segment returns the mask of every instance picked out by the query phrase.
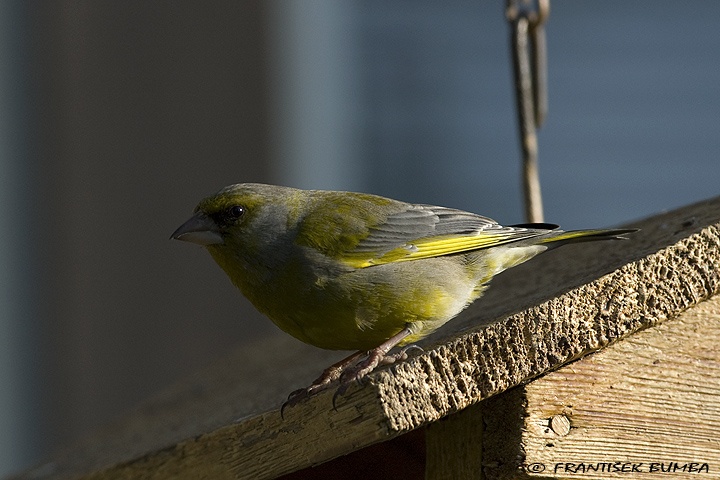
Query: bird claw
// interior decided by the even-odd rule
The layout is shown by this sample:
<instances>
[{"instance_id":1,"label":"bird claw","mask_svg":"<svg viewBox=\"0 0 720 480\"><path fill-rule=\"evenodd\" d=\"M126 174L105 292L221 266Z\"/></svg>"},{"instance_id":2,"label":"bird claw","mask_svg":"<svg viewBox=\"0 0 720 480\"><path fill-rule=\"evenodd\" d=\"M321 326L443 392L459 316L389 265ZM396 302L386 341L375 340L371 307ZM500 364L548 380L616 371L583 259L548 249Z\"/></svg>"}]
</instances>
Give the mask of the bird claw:
<instances>
[{"instance_id":1,"label":"bird claw","mask_svg":"<svg viewBox=\"0 0 720 480\"><path fill-rule=\"evenodd\" d=\"M364 354L364 352L356 352L356 353L332 365L323 371L322 373L309 387L298 389L290 393L287 399L282 405L280 410L281 416L284 420L284 412L286 408L294 406L312 395L329 387L331 383L339 379L344 371Z\"/></svg>"},{"instance_id":2,"label":"bird claw","mask_svg":"<svg viewBox=\"0 0 720 480\"><path fill-rule=\"evenodd\" d=\"M402 331L378 347L367 352L359 351L324 370L321 376L312 383L309 387L296 390L290 393L287 400L283 403L280 409L281 416L284 420L284 412L287 407L293 406L318 392L326 389L338 379L339 385L332 399L333 410L337 410L336 404L339 397L345 394L351 384L355 382L361 384L364 378L376 368L381 365L393 364L408 358L407 351L414 348L423 351L421 347L414 345L409 345L392 354L386 353L404 338L411 333L409 327ZM364 356L363 360L357 361Z\"/></svg>"},{"instance_id":3,"label":"bird claw","mask_svg":"<svg viewBox=\"0 0 720 480\"><path fill-rule=\"evenodd\" d=\"M289 394L287 399L281 406L280 410L281 418L284 419L284 412L287 407L292 407L316 393L327 388L330 382L326 384L318 384L314 383L308 387L295 390Z\"/></svg>"},{"instance_id":4,"label":"bird claw","mask_svg":"<svg viewBox=\"0 0 720 480\"><path fill-rule=\"evenodd\" d=\"M408 356L407 351L412 349L416 349L421 352L425 352L423 348L414 344L406 346L399 351L393 354L384 356L380 364L383 365L392 364L398 361L402 361L407 360Z\"/></svg>"},{"instance_id":5,"label":"bird claw","mask_svg":"<svg viewBox=\"0 0 720 480\"><path fill-rule=\"evenodd\" d=\"M339 397L345 394L352 383L362 384L367 375L373 371L379 366L393 364L399 361L403 361L408 358L407 351L415 348L424 351L421 347L413 344L405 347L393 354L388 354L379 348L369 351L366 358L352 367L347 368L339 377L340 384L333 396L332 404L334 410L337 410L336 402Z\"/></svg>"}]
</instances>

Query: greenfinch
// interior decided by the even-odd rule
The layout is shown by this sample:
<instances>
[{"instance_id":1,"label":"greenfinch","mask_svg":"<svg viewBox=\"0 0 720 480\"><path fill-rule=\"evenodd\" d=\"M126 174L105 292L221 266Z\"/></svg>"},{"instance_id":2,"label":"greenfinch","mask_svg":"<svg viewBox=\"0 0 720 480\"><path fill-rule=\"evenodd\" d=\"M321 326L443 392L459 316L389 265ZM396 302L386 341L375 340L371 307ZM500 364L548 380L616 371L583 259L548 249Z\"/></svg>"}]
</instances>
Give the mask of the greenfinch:
<instances>
[{"instance_id":1,"label":"greenfinch","mask_svg":"<svg viewBox=\"0 0 720 480\"><path fill-rule=\"evenodd\" d=\"M616 239L634 229L562 231L552 224L501 225L487 217L451 208L404 202L369 194L335 191L307 190L261 184L248 183L229 186L199 202L192 217L174 232L171 238L203 245L237 288L282 330L304 342L325 349L358 351L327 369L310 387L292 393L291 398L303 398L339 379L342 390L380 365L406 358L405 349L389 354L394 346L406 346L434 332L481 296L494 276L556 246L585 240Z\"/></svg>"}]
</instances>

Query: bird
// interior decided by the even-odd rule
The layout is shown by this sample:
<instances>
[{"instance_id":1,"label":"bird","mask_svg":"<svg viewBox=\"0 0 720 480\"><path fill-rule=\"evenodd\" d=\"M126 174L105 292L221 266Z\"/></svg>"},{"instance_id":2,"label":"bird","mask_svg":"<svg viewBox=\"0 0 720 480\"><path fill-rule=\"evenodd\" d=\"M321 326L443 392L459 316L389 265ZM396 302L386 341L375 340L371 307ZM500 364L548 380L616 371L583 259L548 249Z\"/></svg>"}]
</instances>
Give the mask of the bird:
<instances>
[{"instance_id":1,"label":"bird","mask_svg":"<svg viewBox=\"0 0 720 480\"><path fill-rule=\"evenodd\" d=\"M323 371L310 386L292 392L283 408L338 383L337 396L379 366L407 359L407 352L416 342L437 330L484 294L494 276L555 247L576 242L624 238L635 229L598 229L563 231L555 224L533 223L504 226L488 217L453 208L404 202L372 194L329 190L310 190L256 183L237 183L199 201L192 217L173 232L171 238L204 246L229 279L254 306L285 332L304 342L323 349L357 351Z\"/></svg>"}]
</instances>

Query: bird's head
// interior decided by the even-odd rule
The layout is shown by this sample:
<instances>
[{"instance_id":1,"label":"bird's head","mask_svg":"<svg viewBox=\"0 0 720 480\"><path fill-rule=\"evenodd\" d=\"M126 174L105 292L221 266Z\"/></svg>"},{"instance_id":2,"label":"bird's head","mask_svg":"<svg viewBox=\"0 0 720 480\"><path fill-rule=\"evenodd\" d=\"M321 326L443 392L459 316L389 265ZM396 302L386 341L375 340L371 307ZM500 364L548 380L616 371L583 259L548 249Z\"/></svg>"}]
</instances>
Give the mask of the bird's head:
<instances>
[{"instance_id":1,"label":"bird's head","mask_svg":"<svg viewBox=\"0 0 720 480\"><path fill-rule=\"evenodd\" d=\"M172 234L171 238L205 246L217 260L217 255L230 254L234 256L257 253L257 249L272 244L292 227L292 223L302 202L301 191L295 189L270 185L248 183L228 186L211 196L204 198L197 206L192 217L183 224Z\"/></svg>"}]
</instances>

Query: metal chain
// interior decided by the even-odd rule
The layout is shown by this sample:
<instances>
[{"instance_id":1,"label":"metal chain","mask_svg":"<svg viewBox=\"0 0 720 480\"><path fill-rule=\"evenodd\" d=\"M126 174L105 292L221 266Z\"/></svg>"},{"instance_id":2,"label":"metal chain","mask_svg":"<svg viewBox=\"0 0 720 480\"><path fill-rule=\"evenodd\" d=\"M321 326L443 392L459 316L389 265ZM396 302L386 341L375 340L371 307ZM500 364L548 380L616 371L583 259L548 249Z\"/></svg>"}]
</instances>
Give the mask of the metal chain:
<instances>
[{"instance_id":1,"label":"metal chain","mask_svg":"<svg viewBox=\"0 0 720 480\"><path fill-rule=\"evenodd\" d=\"M514 77L523 163L523 185L526 222L543 222L543 213L537 157L538 150L536 129L543 123L547 112L547 58L544 25L549 15L549 0L506 0L506 16L511 28L511 37Z\"/></svg>"}]
</instances>

